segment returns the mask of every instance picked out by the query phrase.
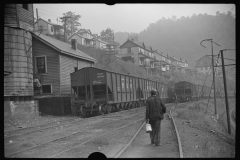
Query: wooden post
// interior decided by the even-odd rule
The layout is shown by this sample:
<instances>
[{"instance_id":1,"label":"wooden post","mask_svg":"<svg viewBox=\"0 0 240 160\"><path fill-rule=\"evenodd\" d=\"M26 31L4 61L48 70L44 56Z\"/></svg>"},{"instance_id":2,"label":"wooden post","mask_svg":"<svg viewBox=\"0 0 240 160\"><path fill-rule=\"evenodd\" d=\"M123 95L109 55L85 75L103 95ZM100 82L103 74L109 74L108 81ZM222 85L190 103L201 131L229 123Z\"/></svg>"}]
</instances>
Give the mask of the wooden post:
<instances>
[{"instance_id":1,"label":"wooden post","mask_svg":"<svg viewBox=\"0 0 240 160\"><path fill-rule=\"evenodd\" d=\"M37 27L38 25L37 30L39 30L39 26L38 17L38 9L36 8L37 21Z\"/></svg>"},{"instance_id":2,"label":"wooden post","mask_svg":"<svg viewBox=\"0 0 240 160\"><path fill-rule=\"evenodd\" d=\"M230 118L229 110L228 97L227 88L226 77L225 70L224 61L223 50L221 50L222 67L223 73L224 87L225 95L226 109L227 118L228 128L228 133L231 134Z\"/></svg>"}]
</instances>

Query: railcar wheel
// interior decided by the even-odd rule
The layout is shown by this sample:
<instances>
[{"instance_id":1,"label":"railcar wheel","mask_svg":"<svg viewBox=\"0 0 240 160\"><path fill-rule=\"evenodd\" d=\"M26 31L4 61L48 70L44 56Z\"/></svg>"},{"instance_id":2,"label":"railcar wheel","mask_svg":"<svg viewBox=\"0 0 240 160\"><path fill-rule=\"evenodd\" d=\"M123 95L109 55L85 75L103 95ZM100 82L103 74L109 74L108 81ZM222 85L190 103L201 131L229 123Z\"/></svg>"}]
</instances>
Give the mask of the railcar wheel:
<instances>
[{"instance_id":1,"label":"railcar wheel","mask_svg":"<svg viewBox=\"0 0 240 160\"><path fill-rule=\"evenodd\" d=\"M135 103L134 101L132 104L132 109L135 108L136 108Z\"/></svg>"},{"instance_id":2,"label":"railcar wheel","mask_svg":"<svg viewBox=\"0 0 240 160\"><path fill-rule=\"evenodd\" d=\"M99 105L99 113L102 115L104 115L104 111L105 107L104 106L106 105Z\"/></svg>"},{"instance_id":3,"label":"railcar wheel","mask_svg":"<svg viewBox=\"0 0 240 160\"><path fill-rule=\"evenodd\" d=\"M111 113L112 109L112 105L108 104L107 106L106 104L106 110L108 114Z\"/></svg>"},{"instance_id":4,"label":"railcar wheel","mask_svg":"<svg viewBox=\"0 0 240 160\"><path fill-rule=\"evenodd\" d=\"M86 107L84 106L80 106L80 112L83 117L87 117L89 114L89 112L88 112Z\"/></svg>"}]
</instances>

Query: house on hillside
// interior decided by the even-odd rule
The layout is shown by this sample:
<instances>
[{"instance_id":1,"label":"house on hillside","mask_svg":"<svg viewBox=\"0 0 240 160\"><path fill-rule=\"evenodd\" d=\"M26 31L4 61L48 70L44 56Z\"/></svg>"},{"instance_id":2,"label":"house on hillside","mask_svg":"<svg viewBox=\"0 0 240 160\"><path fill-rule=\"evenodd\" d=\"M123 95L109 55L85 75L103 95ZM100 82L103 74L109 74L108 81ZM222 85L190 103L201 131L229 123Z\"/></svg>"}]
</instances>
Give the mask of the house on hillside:
<instances>
[{"instance_id":1,"label":"house on hillside","mask_svg":"<svg viewBox=\"0 0 240 160\"><path fill-rule=\"evenodd\" d=\"M162 72L164 72L170 70L171 66L171 60L166 56L161 53L159 53L156 51L154 51L154 53L156 57L156 59L159 61L155 63L156 65L156 66L160 67Z\"/></svg>"},{"instance_id":2,"label":"house on hillside","mask_svg":"<svg viewBox=\"0 0 240 160\"><path fill-rule=\"evenodd\" d=\"M70 73L75 71L84 67L88 67L93 66L96 60L85 53L77 49L77 45L75 41L72 42L72 45L58 40L43 34L38 35L38 33L32 33L33 40L33 44L32 48L33 54L32 58L33 66L33 73L34 85L34 97L39 100L39 111L44 113L51 114L61 115L66 114L75 114L75 108L72 108L70 103L72 95L71 94L70 77Z\"/></svg>"},{"instance_id":3,"label":"house on hillside","mask_svg":"<svg viewBox=\"0 0 240 160\"><path fill-rule=\"evenodd\" d=\"M179 60L178 63L179 69L181 73L185 73L186 67L188 67L187 61L185 60L184 62L184 60L180 58L180 62Z\"/></svg>"},{"instance_id":4,"label":"house on hillside","mask_svg":"<svg viewBox=\"0 0 240 160\"><path fill-rule=\"evenodd\" d=\"M48 35L63 35L63 28L62 26L51 22L51 19L47 19L49 20L47 21L41 18L39 18L34 24L35 31L38 32L41 30L42 30L41 34Z\"/></svg>"},{"instance_id":5,"label":"house on hillside","mask_svg":"<svg viewBox=\"0 0 240 160\"><path fill-rule=\"evenodd\" d=\"M175 72L179 72L180 68L179 70L178 60L173 56L170 56L169 58L171 61L172 66L172 70Z\"/></svg>"},{"instance_id":6,"label":"house on hillside","mask_svg":"<svg viewBox=\"0 0 240 160\"><path fill-rule=\"evenodd\" d=\"M153 52L149 46L145 46L144 42L139 42L128 39L128 40L119 47L118 56L122 58L124 60L129 60L133 62L135 64L141 67L145 68L148 74L152 74L155 67L154 63L157 62L156 57L155 59L154 54Z\"/></svg>"},{"instance_id":7,"label":"house on hillside","mask_svg":"<svg viewBox=\"0 0 240 160\"><path fill-rule=\"evenodd\" d=\"M112 47L107 46L111 44L107 42L102 40L97 34L92 34L90 30L88 29L80 29L80 30L73 34L69 37L68 36L68 40L72 41L70 40L72 39L76 39L78 44L86 46L89 46L97 48L104 50L108 50L108 48L114 48L111 46Z\"/></svg>"},{"instance_id":8,"label":"house on hillside","mask_svg":"<svg viewBox=\"0 0 240 160\"><path fill-rule=\"evenodd\" d=\"M212 60L211 56L207 56L207 55L202 57L196 61L196 65L195 67L198 73L199 72L206 74L208 73L212 74L212 67L211 69L212 64ZM219 67L215 67L215 71L217 75L220 69ZM214 66L219 66L219 65L215 59L214 62Z\"/></svg>"}]
</instances>

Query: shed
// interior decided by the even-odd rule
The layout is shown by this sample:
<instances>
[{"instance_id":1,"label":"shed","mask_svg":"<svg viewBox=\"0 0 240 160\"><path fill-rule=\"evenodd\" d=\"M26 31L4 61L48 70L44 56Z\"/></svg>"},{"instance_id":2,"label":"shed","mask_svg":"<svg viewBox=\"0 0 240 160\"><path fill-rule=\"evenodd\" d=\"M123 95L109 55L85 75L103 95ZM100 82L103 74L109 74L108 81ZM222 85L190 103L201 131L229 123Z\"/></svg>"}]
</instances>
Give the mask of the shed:
<instances>
[{"instance_id":1,"label":"shed","mask_svg":"<svg viewBox=\"0 0 240 160\"><path fill-rule=\"evenodd\" d=\"M40 85L34 85L34 97L39 100L39 111L49 114L56 114L60 115L72 113L71 105L70 101L71 97L70 74L75 71L84 67L92 67L96 60L85 53L77 49L76 42L73 42L72 45L42 34L34 33L32 34L33 38L33 78L36 82L40 82L41 87L37 87ZM57 105L56 101L62 101L61 105Z\"/></svg>"}]
</instances>

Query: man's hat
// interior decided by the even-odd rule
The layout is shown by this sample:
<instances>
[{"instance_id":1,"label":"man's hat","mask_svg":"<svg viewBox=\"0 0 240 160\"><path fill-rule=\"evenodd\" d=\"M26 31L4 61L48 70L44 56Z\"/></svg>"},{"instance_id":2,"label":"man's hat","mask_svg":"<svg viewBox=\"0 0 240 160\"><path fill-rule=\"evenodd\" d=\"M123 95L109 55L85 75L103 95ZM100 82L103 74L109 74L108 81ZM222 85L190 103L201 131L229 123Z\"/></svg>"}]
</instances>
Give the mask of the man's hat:
<instances>
[{"instance_id":1,"label":"man's hat","mask_svg":"<svg viewBox=\"0 0 240 160\"><path fill-rule=\"evenodd\" d=\"M153 89L149 92L152 94L156 94L157 92L157 90L155 89Z\"/></svg>"}]
</instances>

